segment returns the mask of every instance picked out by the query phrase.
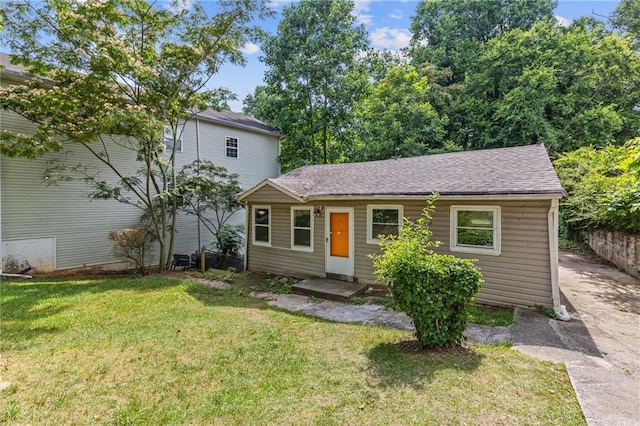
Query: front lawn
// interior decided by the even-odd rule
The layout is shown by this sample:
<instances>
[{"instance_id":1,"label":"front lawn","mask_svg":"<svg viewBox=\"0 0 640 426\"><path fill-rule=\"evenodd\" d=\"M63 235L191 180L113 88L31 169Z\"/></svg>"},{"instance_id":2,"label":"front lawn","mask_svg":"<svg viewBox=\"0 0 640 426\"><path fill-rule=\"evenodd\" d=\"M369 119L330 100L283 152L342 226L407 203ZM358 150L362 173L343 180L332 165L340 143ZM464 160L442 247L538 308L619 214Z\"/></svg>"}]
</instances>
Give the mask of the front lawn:
<instances>
[{"instance_id":1,"label":"front lawn","mask_svg":"<svg viewBox=\"0 0 640 426\"><path fill-rule=\"evenodd\" d=\"M0 424L221 424L291 425L306 424L585 424L564 366L532 359L506 347L477 346L450 352L415 352L406 331L326 322L269 308L264 301L248 297L236 288L222 291L184 279L151 277L145 278L91 278L2 282L0 286L0 381L11 384L0 392Z\"/></svg>"}]
</instances>

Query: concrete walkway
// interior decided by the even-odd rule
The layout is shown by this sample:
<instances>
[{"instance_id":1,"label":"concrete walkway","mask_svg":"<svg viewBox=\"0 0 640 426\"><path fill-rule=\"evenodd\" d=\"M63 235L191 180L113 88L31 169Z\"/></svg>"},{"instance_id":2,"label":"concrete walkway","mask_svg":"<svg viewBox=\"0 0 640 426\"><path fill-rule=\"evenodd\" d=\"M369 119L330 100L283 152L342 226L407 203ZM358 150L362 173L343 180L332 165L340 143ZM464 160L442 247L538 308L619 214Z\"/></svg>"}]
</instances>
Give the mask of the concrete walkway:
<instances>
[{"instance_id":1,"label":"concrete walkway","mask_svg":"<svg viewBox=\"0 0 640 426\"><path fill-rule=\"evenodd\" d=\"M559 274L563 302L573 318L568 322L555 321L528 310L517 309L512 334L514 348L529 355L566 364L568 373L588 424L592 426L607 425L640 425L640 281L616 269L574 253L561 252Z\"/></svg>"},{"instance_id":2,"label":"concrete walkway","mask_svg":"<svg viewBox=\"0 0 640 426\"><path fill-rule=\"evenodd\" d=\"M516 308L513 327L490 327L471 324L465 333L468 344L513 342L513 348L528 355L565 364L587 422L591 426L610 425L625 426L640 425L640 281L617 270L572 253L560 252L560 280L563 299L573 319L568 322L553 320L530 309ZM268 299L269 305L333 321L392 327L415 332L411 319L403 313L390 311L381 306L369 304L355 305L332 301L313 302L305 296L290 294L253 293L254 296Z\"/></svg>"}]
</instances>

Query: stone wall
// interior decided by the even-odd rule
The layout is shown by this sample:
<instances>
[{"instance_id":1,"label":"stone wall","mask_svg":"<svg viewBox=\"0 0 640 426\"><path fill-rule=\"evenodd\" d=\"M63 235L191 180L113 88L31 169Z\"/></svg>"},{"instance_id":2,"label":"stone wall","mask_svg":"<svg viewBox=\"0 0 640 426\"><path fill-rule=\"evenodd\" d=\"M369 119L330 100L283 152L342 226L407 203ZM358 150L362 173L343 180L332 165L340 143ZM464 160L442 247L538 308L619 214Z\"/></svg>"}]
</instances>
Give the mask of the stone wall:
<instances>
[{"instance_id":1,"label":"stone wall","mask_svg":"<svg viewBox=\"0 0 640 426\"><path fill-rule=\"evenodd\" d=\"M604 258L610 261L626 272L636 277L640 278L640 235L632 235L602 231L596 231L588 236L588 244L595 253Z\"/></svg>"}]
</instances>

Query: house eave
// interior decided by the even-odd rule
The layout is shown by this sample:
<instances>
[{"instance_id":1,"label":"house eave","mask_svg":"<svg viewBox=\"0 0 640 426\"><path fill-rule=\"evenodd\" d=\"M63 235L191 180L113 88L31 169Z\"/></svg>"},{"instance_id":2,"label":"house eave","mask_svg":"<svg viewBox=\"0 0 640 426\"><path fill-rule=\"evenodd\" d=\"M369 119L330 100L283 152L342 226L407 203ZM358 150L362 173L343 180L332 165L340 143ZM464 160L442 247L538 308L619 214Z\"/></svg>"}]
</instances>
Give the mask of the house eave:
<instances>
[{"instance_id":1,"label":"house eave","mask_svg":"<svg viewBox=\"0 0 640 426\"><path fill-rule=\"evenodd\" d=\"M460 194L439 194L438 198L444 200L466 200L470 201L475 200L521 200L560 199L565 195L557 192L551 192L549 193L514 193ZM429 192L424 194L346 194L324 195L311 195L305 198L306 201L318 201L341 200L347 199L352 200L423 200L431 195Z\"/></svg>"},{"instance_id":2,"label":"house eave","mask_svg":"<svg viewBox=\"0 0 640 426\"><path fill-rule=\"evenodd\" d=\"M232 122L225 120L212 117L208 117L200 114L196 114L193 118L196 119L209 122L223 126L244 130L253 132L277 137L281 137L283 135L280 133L275 131L271 131L255 127Z\"/></svg>"},{"instance_id":3,"label":"house eave","mask_svg":"<svg viewBox=\"0 0 640 426\"><path fill-rule=\"evenodd\" d=\"M239 202L244 203L246 198L250 196L266 186L269 186L274 189L280 192L289 197L294 201L301 203L307 202L305 198L299 196L275 183L269 179L266 179L261 182L253 187L249 189L238 194L236 198Z\"/></svg>"}]
</instances>

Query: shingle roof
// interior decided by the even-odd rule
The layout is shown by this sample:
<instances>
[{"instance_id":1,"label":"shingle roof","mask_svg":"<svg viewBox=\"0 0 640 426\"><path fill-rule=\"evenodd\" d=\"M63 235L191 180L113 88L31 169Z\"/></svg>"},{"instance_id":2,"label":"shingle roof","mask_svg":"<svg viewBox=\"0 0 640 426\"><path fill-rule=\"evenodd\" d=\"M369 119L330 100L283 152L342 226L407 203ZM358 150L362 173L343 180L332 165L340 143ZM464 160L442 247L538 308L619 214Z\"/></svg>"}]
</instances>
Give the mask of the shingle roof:
<instances>
[{"instance_id":1,"label":"shingle roof","mask_svg":"<svg viewBox=\"0 0 640 426\"><path fill-rule=\"evenodd\" d=\"M28 74L23 66L11 63L9 55L5 53L0 52L0 66L5 68L1 72L6 73L17 75L24 76L28 76L31 74Z\"/></svg>"},{"instance_id":2,"label":"shingle roof","mask_svg":"<svg viewBox=\"0 0 640 426\"><path fill-rule=\"evenodd\" d=\"M407 196L428 195L434 191L444 196L501 195L527 195L538 194L561 195L565 194L543 144L526 146L451 153L357 163L305 166L268 181L301 198L340 196Z\"/></svg>"},{"instance_id":3,"label":"shingle roof","mask_svg":"<svg viewBox=\"0 0 640 426\"><path fill-rule=\"evenodd\" d=\"M255 129L264 132L279 135L277 131L261 121L251 116L239 113L228 111L218 111L211 109L198 112L198 116L206 119L210 119L214 121L225 123L235 126L244 127Z\"/></svg>"}]
</instances>

